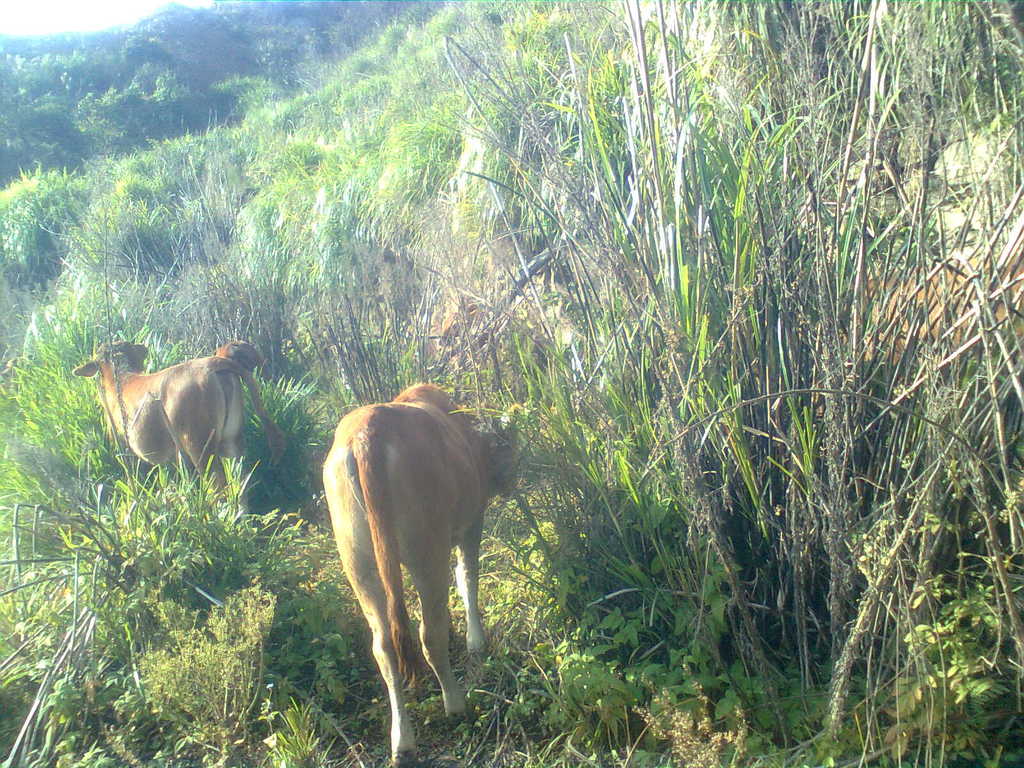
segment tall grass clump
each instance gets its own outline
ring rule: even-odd
[[[13,285],[21,287],[39,288],[55,277],[60,271],[65,251],[61,239],[69,224],[75,220],[83,191],[80,179],[65,172],[49,171],[32,175],[24,174],[0,192],[0,267],[6,280]]]
[[[562,34],[551,50],[561,77],[534,90],[530,73],[456,56],[485,138],[511,162],[525,220],[540,220],[575,333],[538,363],[524,355],[522,373],[529,402],[542,403],[535,446],[547,479],[540,500],[555,526],[562,582],[556,591],[570,615],[600,641],[600,657],[630,666],[643,659],[650,691],[667,691],[672,705],[700,713],[713,706],[715,728],[750,730],[744,749],[799,743],[822,756],[857,751],[939,761],[952,752],[986,754],[985,739],[1006,725],[1000,699],[1020,689],[1017,665],[1024,647],[1016,582],[1019,527],[1013,442],[1021,391],[1017,385],[1015,324],[1007,319],[1019,268],[1020,170],[1010,151],[1020,138],[1006,119],[977,116],[1013,113],[1015,37],[970,6],[814,6],[652,7],[627,4],[611,49],[593,53],[589,40]],[[984,169],[952,178],[941,166],[960,143],[998,147]],[[905,53],[909,39],[922,40],[941,60]],[[986,666],[961,662],[976,651],[1002,661]],[[492,126],[505,124],[521,132],[508,141]],[[970,199],[955,231],[946,228]],[[975,77],[958,76],[966,60]]]

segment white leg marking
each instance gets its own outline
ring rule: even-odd
[[[476,569],[470,570],[466,565],[466,559],[460,547],[457,553],[457,560],[455,572],[457,588],[465,608],[467,620],[467,648],[472,653],[478,653],[484,650],[485,640],[478,603],[478,574]]]
[[[403,753],[410,753],[415,750],[415,734],[404,705],[401,692],[394,686],[389,686],[389,700],[392,714],[391,731],[391,749],[392,757],[396,759]]]
[[[402,682],[398,669],[397,660],[383,636],[384,627],[379,625],[373,631],[373,652],[387,688],[391,713],[391,755],[396,760],[401,753],[415,751],[415,734],[405,707],[402,689]]]

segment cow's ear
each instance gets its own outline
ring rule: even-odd
[[[99,364],[94,360],[86,363],[72,370],[74,375],[84,377],[90,377],[96,375],[99,370]]]

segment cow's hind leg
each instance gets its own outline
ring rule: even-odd
[[[209,471],[214,487],[218,490],[223,490],[227,484],[221,459],[214,452],[217,440],[215,433],[211,433],[200,438],[192,434],[184,434],[180,437],[181,449],[185,456],[198,473],[202,475]]]
[[[372,634],[372,652],[387,689],[391,714],[391,754],[395,765],[409,760],[415,749],[415,733],[406,709],[403,691],[403,681],[387,620],[387,601],[374,555],[371,535],[365,517],[356,503],[356,512],[351,515],[342,510],[337,500],[341,493],[330,489],[336,478],[325,470],[325,484],[328,488],[328,503],[344,569]]]
[[[424,653],[441,686],[445,710],[448,715],[465,713],[466,703],[464,691],[452,672],[449,655],[450,618],[448,608],[448,592],[450,584],[449,567],[449,552],[446,541],[443,546],[431,547],[417,563],[409,565],[410,573],[420,598],[422,617],[420,635]]]
[[[367,570],[354,577],[350,572],[350,579],[357,589],[359,602],[372,634],[372,649],[374,657],[388,692],[391,715],[391,753],[393,762],[398,766],[408,761],[415,751],[415,738],[414,731],[406,710],[402,679],[395,650],[386,620],[386,597],[378,578],[373,584],[377,566],[372,563],[373,575]]]
[[[466,612],[467,628],[467,648],[472,653],[479,653],[484,649],[485,639],[478,603],[479,563],[479,554],[482,531],[482,516],[467,532],[457,549],[456,576],[456,584]]]

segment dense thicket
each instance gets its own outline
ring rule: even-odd
[[[443,722],[437,690],[420,692],[427,752],[457,754],[468,765],[787,765],[849,760],[944,765],[958,757],[1008,764],[1023,754],[1024,547],[1019,434],[1023,393],[1019,328],[1024,225],[1021,41],[1008,4],[839,4],[467,4],[412,10],[288,98],[250,100],[239,123],[93,160],[85,172],[27,174],[0,193],[4,355],[12,360],[0,386],[0,537],[14,546],[4,568],[14,589],[0,596],[0,713],[0,742],[24,762],[371,764],[385,757],[386,708],[360,623],[326,537],[311,524],[323,510],[316,475],[334,424],[351,404],[385,399],[416,379],[440,381],[482,416],[514,423],[521,437],[520,488],[490,512],[482,590],[491,655],[461,664],[479,716],[454,730]],[[246,337],[267,355],[267,405],[290,438],[282,464],[269,464],[256,425],[227,501],[172,470],[149,475],[105,438],[92,384],[69,374],[101,342],[120,337],[149,344],[153,369]],[[256,509],[280,509],[257,520],[240,515],[237,486],[251,468],[249,500]]]

